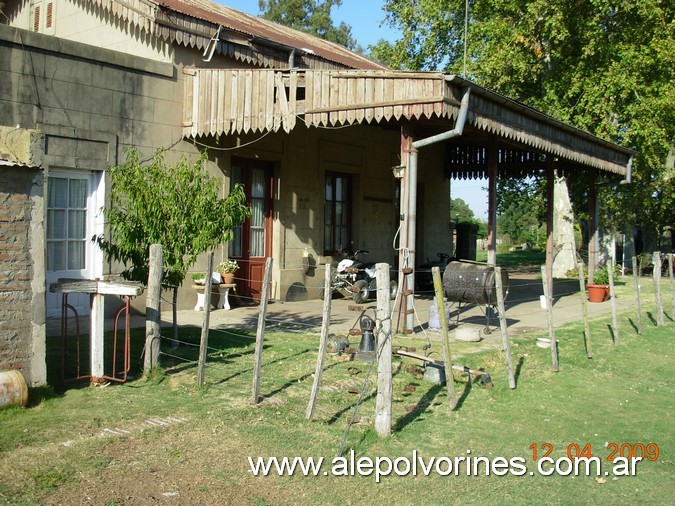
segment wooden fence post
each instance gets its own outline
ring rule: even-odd
[[[613,341],[616,346],[620,341],[618,324],[614,280],[614,264],[611,259],[608,261],[606,266],[608,273],[612,311],[614,339]]]
[[[149,374],[150,370],[159,365],[159,355],[161,340],[161,287],[163,259],[163,252],[161,244],[151,244],[149,251],[149,274],[146,301],[146,330],[144,364],[144,375]]]
[[[439,267],[435,265],[432,269],[432,275],[437,306],[441,330],[444,366],[446,381],[446,386],[449,403],[451,410],[456,409],[456,397],[453,372],[452,369],[452,358],[449,341],[448,330],[448,325],[445,306],[444,295],[444,291]]]
[[[579,261],[577,264],[580,292],[585,329],[585,345],[587,356],[590,360],[593,356],[591,342],[591,335],[588,315],[587,300],[587,296],[584,277],[583,264]]]
[[[197,379],[198,386],[202,386],[204,382],[204,376],[207,353],[211,303],[211,297],[213,273],[213,252],[211,252],[208,258],[206,276],[205,291],[204,314],[200,342]]]
[[[547,271],[546,266],[542,266],[541,268],[543,288],[545,300],[546,300],[547,320],[550,342],[550,346],[552,358],[552,368],[554,372],[558,372],[559,368],[558,353],[553,321],[552,298],[552,287],[549,287],[547,279]]]
[[[392,419],[392,347],[390,287],[390,274],[389,265],[385,263],[376,263],[377,303],[376,324],[377,332],[377,360],[378,372],[376,406],[374,425],[377,434],[382,437],[386,437],[391,433]]]
[[[326,352],[326,347],[330,323],[332,290],[331,289],[331,265],[326,263],[325,270],[324,295],[323,313],[322,330],[320,340],[315,372],[310,396],[310,400],[306,412],[306,419],[312,419],[320,385],[320,383]]]
[[[655,288],[657,319],[657,326],[664,326],[664,317],[663,302],[661,290],[661,260],[660,251],[653,252],[653,265],[654,263],[653,274]]]
[[[669,280],[671,295],[671,318],[675,319],[675,298],[674,279],[673,266],[674,256],[671,252],[667,256],[668,260],[668,264]],[[671,235],[673,232],[671,227],[671,229]]]
[[[636,302],[637,322],[637,331],[640,336],[643,330],[641,313],[640,300],[639,270],[637,257],[633,256],[632,261],[634,283]]]
[[[502,336],[502,345],[504,350],[508,376],[509,386],[512,390],[516,388],[516,384],[511,353],[510,343],[508,337],[503,291],[503,286],[500,266],[494,268],[494,269],[498,310],[499,312],[500,328]]]
[[[253,404],[257,404],[259,399],[260,378],[263,346],[264,340],[265,324],[267,309],[269,294],[269,287],[271,278],[272,262],[273,258],[267,258],[261,295],[260,307],[256,339],[253,372],[253,381],[252,396],[251,400]]]

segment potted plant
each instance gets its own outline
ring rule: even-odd
[[[216,268],[221,275],[223,283],[229,284],[234,283],[234,274],[239,268],[237,261],[228,259],[218,264]]]
[[[203,273],[193,273],[191,277],[194,284],[197,285],[205,285],[206,281],[205,274]]]
[[[609,283],[609,275],[607,267],[597,268],[594,274],[593,282],[587,284],[589,302],[603,302],[609,299],[609,294],[610,290]]]

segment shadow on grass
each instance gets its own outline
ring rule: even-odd
[[[261,367],[266,367],[276,363],[291,359],[308,353],[311,349],[306,349],[297,353],[277,358],[271,361],[263,363]],[[219,385],[228,381],[245,373],[252,372],[254,367],[251,367],[246,369],[238,371],[234,373],[227,377],[213,383],[213,385]]]
[[[443,385],[437,384],[431,387],[414,406],[411,411],[397,421],[392,428],[392,432],[399,432],[405,428],[408,425],[420,417],[432,403],[438,394],[443,389]]]
[[[301,382],[314,375],[314,371],[311,371],[295,379],[289,380],[286,383],[272,391],[267,394],[262,394],[259,396],[267,398],[271,397],[283,391],[289,387],[300,382]],[[334,367],[340,363],[336,362],[324,367],[323,370],[324,372]]]
[[[613,344],[617,344],[616,337],[614,331],[614,330],[611,325],[612,324],[607,324],[607,327]]]
[[[628,318],[628,320],[633,329],[634,329],[635,333],[640,334],[640,331],[638,327],[635,323],[632,318]]]
[[[459,410],[463,405],[468,396],[472,389],[473,383],[471,376],[470,375],[466,384],[463,391],[456,403],[454,410]]]
[[[516,387],[518,386],[520,374],[521,374],[522,368],[525,362],[525,357],[521,356],[518,361],[514,374],[515,381],[516,383]]]

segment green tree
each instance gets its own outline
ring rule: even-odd
[[[487,223],[476,218],[473,211],[463,199],[459,198],[451,198],[450,211],[450,221],[457,223],[467,222],[476,224],[478,227],[477,235],[479,238],[483,238],[487,237]]]
[[[606,139],[637,150],[632,172],[635,184],[604,189],[600,198],[608,211],[604,216],[609,224],[620,226],[629,220],[656,233],[675,222],[675,189],[672,164],[666,162],[675,152],[675,36],[674,4],[665,0],[577,0],[474,0],[470,5],[467,43],[466,76],[484,86],[496,90]],[[372,50],[375,56],[398,68],[443,70],[463,75],[465,0],[385,0],[386,21],[401,32],[401,39],[393,44],[379,44]],[[584,196],[574,192],[571,197],[579,202]]]
[[[499,178],[497,185],[497,227],[500,234],[507,235],[514,243],[523,243],[527,242],[536,247],[543,247],[542,242],[545,238],[545,228],[543,224],[545,220],[545,208],[544,201],[545,183],[543,179],[535,177],[526,179],[506,178]]]
[[[225,199],[218,198],[218,181],[206,172],[207,155],[204,151],[194,164],[183,158],[174,164],[167,164],[163,150],[157,150],[149,164],[143,166],[137,149],[128,148],[125,163],[110,168],[111,185],[110,204],[104,211],[108,228],[108,237],[101,235],[94,239],[109,260],[120,262],[124,267],[121,275],[126,279],[147,283],[149,271],[149,249],[151,244],[161,244],[163,249],[163,287],[173,288],[174,316],[174,334],[176,331],[176,312],[177,290],[198,255],[231,239],[232,229],[251,214],[242,186],[236,186]]]
[[[351,26],[343,22],[335,26],[331,17],[331,8],[342,6],[342,0],[259,0],[258,4],[263,18],[267,19],[300,31],[315,35],[325,40],[339,44],[351,50],[361,50],[351,33]]]

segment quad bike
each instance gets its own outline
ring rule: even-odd
[[[370,298],[371,292],[375,292],[377,288],[376,283],[376,269],[375,262],[362,263],[358,261],[360,256],[368,253],[368,250],[357,250],[353,255],[349,254],[335,266],[331,268],[331,294],[337,292],[345,296],[351,296],[354,301],[359,304],[364,303]],[[396,279],[390,277],[390,284],[389,288],[391,300],[395,299],[398,288],[398,283]],[[324,299],[324,280],[320,282],[319,292],[320,298]]]

